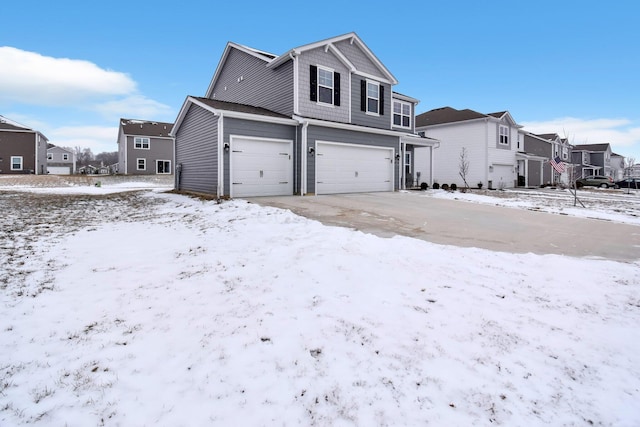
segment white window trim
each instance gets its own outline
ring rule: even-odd
[[[53,156],[52,153],[47,153],[47,160],[53,160]]]
[[[366,91],[366,101],[365,110],[366,114],[370,115],[379,116],[380,114],[380,86],[381,86],[379,82],[367,79],[365,87]],[[376,98],[369,96],[369,84],[376,85],[378,88],[378,97]],[[369,111],[369,99],[373,99],[377,100],[377,103],[378,107],[376,112]]]
[[[330,68],[317,65],[317,74],[316,78],[317,84],[317,104],[324,106],[334,107],[335,97],[335,78],[334,76],[335,70]],[[320,74],[321,70],[325,71],[331,74],[332,87],[325,85],[321,85],[320,80]],[[321,87],[331,89],[331,102],[329,103],[321,101],[320,90]]]
[[[145,170],[146,172],[146,158],[137,158],[136,161],[136,170]],[[140,161],[142,160],[144,167],[142,168],[140,168]]]
[[[15,171],[19,170],[23,170],[24,167],[23,156],[11,156],[10,159],[10,170]],[[20,166],[18,167],[20,168],[14,168],[14,159],[19,159]]]
[[[156,174],[161,174],[163,175],[167,174],[171,174],[171,162],[170,160],[166,160],[156,159]],[[169,163],[169,172],[158,172],[158,162],[165,162]]]
[[[509,127],[504,125],[499,125],[499,134],[498,143],[501,145],[509,145]],[[502,138],[503,134],[506,138],[506,142],[502,142]],[[503,128],[505,131],[504,135],[503,133]]]
[[[146,137],[134,137],[134,149],[138,149],[149,150],[150,148],[150,138]],[[137,146],[137,140],[140,140],[140,147]],[[147,148],[144,147],[146,141]]]
[[[402,101],[397,100],[393,100],[393,115],[392,119],[393,121],[397,113],[395,111],[395,103],[400,104],[400,125],[395,125],[397,124],[393,123],[393,126],[408,129],[410,129],[412,124],[411,121],[411,113],[412,107],[410,103]],[[405,105],[409,107],[409,114],[408,116],[403,114],[402,111],[402,107]],[[409,126],[405,126],[401,123],[403,123],[403,117],[408,117],[409,119]]]
[[[69,159],[69,155],[65,153],[63,153],[62,158],[64,161],[68,161]]]

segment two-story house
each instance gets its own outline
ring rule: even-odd
[[[20,125],[5,118],[0,115],[0,174],[24,174],[28,173],[41,174],[46,174],[47,160],[47,145],[48,139],[40,132]]]
[[[47,173],[58,175],[66,175],[75,174],[77,161],[76,154],[73,150],[64,148],[62,147],[54,146],[47,149]]]
[[[120,119],[118,137],[118,163],[117,170],[118,174],[133,175],[172,174],[174,161],[174,140],[170,133],[173,127],[172,123],[130,119]]]
[[[437,160],[433,173],[434,179],[440,183],[455,184],[460,187],[463,183],[460,174],[460,158],[464,150],[469,166],[467,174],[467,183],[471,186],[481,183],[489,188],[502,188],[517,186],[517,167],[516,154],[518,150],[518,137],[521,126],[517,124],[508,111],[486,114],[468,109],[460,110],[449,107],[442,107],[425,112],[416,116],[416,130],[428,137],[435,138],[441,142],[435,153]]]
[[[414,119],[417,100],[392,91],[398,81],[354,32],[298,47],[278,55],[230,42],[226,47],[204,97],[187,96],[172,131],[176,141],[176,189],[211,194],[221,197],[391,191],[402,188],[420,172],[422,181],[431,183],[432,150],[437,141],[416,135]]]
[[[531,153],[540,157],[541,161],[534,163],[535,167],[523,167],[523,161],[518,153],[518,168],[520,176],[526,177],[527,185],[531,186],[546,185],[556,185],[561,184],[568,185],[570,180],[571,165],[571,146],[567,140],[554,133],[544,134],[534,134],[529,132],[523,131],[523,151],[528,154]],[[549,160],[555,160],[558,165],[562,164],[561,167],[554,168]]]
[[[572,162],[576,168],[576,178],[580,178],[595,175],[612,176],[611,165],[611,159],[612,151],[609,143],[601,144],[589,144],[575,145],[572,150]]]
[[[614,181],[618,181],[624,179],[625,175],[625,170],[626,166],[625,161],[625,157],[616,153],[611,152],[611,159],[610,164],[612,173],[612,177]]]

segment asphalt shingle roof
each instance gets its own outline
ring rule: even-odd
[[[173,127],[173,123],[149,121],[145,120],[128,119],[122,118],[120,122],[123,129],[123,133],[129,135],[137,135],[157,137],[167,137],[172,129]]]
[[[434,109],[416,116],[416,127],[426,126],[446,123],[450,123],[488,117],[487,115],[469,109],[457,110],[448,106],[445,107]]]

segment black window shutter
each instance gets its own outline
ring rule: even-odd
[[[311,65],[310,66],[310,100],[313,101],[317,101],[317,66]]]
[[[362,79],[364,80],[361,80],[361,111],[366,111],[366,105],[367,97],[366,90],[367,92],[366,80]]]
[[[336,106],[340,106],[340,73],[336,72],[334,72],[334,105]]]
[[[379,99],[380,104],[379,109],[379,113],[380,115],[384,115],[384,87],[385,86],[381,85],[379,87],[379,91],[380,101]]]

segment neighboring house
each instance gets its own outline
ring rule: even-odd
[[[48,139],[40,132],[20,125],[5,118],[0,115],[0,174],[23,174],[27,173],[46,174],[47,162],[47,145]]]
[[[571,146],[566,139],[560,138],[558,134],[553,133],[545,134],[534,134],[529,132],[523,131],[523,150],[525,154],[518,154],[519,172],[521,175],[526,177],[528,186],[568,184],[570,180]],[[523,157],[529,153],[542,157],[542,162],[535,161],[532,168],[528,168],[523,163]],[[564,164],[564,172],[560,173],[548,162],[552,159],[559,159]]]
[[[597,175],[612,176],[611,161],[611,147],[607,142],[602,144],[594,144],[574,145],[572,152],[572,162],[576,168],[576,178],[580,178],[593,175]]]
[[[109,166],[103,164],[103,162],[94,160],[89,162],[89,163],[78,168],[78,173],[83,174],[92,174],[107,175],[112,173],[112,168]]]
[[[612,176],[614,181],[618,181],[624,179],[625,169],[625,160],[624,156],[615,153],[611,153],[611,166]]]
[[[72,150],[55,146],[47,149],[47,173],[57,175],[68,175],[76,173],[76,153]]]
[[[552,154],[552,149],[550,141],[539,136],[525,131],[521,129],[519,132],[519,137],[518,152],[516,152],[518,180],[518,186],[532,187],[536,187],[551,183],[549,177],[553,175],[549,171],[549,160]]]
[[[128,175],[155,174],[172,174],[174,162],[174,139],[169,135],[174,125],[170,123],[128,119],[120,119],[118,138],[118,173]]]
[[[508,111],[488,114],[480,113],[469,109],[459,110],[449,107],[441,107],[416,116],[416,130],[428,137],[435,138],[441,142],[440,147],[435,150],[436,161],[433,179],[441,184],[455,184],[460,187],[463,183],[460,174],[460,156],[464,147],[469,165],[466,182],[471,186],[481,183],[489,188],[498,188],[513,187],[517,185],[517,166],[516,155],[518,151],[520,128]]]
[[[392,91],[397,80],[354,32],[294,48],[279,56],[230,42],[226,47],[204,97],[187,96],[171,133],[176,139],[176,189],[211,194],[220,197],[239,197],[265,195],[320,194],[381,191],[393,191],[416,183],[415,178],[420,171],[421,181],[431,184],[432,150],[437,141],[416,135],[414,119],[417,100]]]

